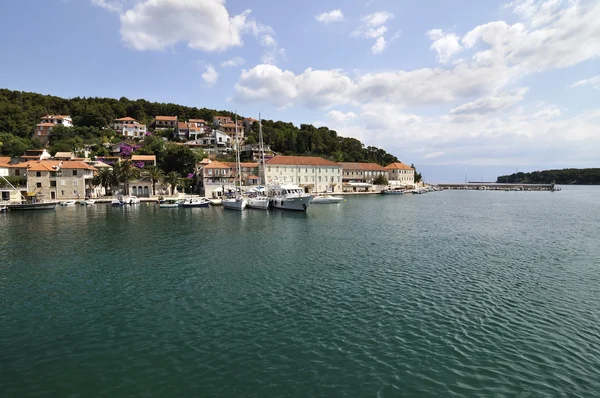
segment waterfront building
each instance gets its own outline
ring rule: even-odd
[[[326,192],[324,191],[338,192],[342,192],[342,167],[338,164],[322,158],[316,157],[287,156],[278,155],[266,162],[266,176],[268,184],[282,183],[286,182],[295,184],[310,192]],[[262,172],[257,175],[263,175]]]
[[[44,160],[42,161],[30,161],[26,169],[27,185],[27,192],[29,197],[35,197],[39,200],[53,200],[76,199],[82,198],[93,194],[94,188],[92,184],[92,179],[96,170],[95,168],[81,161],[72,161]]]
[[[340,162],[339,163],[342,167],[342,174],[343,190],[347,192],[367,192],[373,188],[373,180],[382,175],[387,181],[388,177],[388,171],[380,165],[375,163]]]
[[[177,116],[157,116],[156,115],[154,124],[156,129],[160,130],[169,128],[176,129],[178,126],[178,120]]]
[[[399,185],[403,185],[410,186],[414,185],[414,169],[411,167],[401,162],[396,162],[384,167],[388,172],[388,179],[391,186]]]
[[[220,190],[223,186],[228,187],[234,182],[234,175],[233,170],[235,166],[233,168],[222,162],[216,161],[212,161],[202,167],[201,166],[202,184],[205,197],[213,196],[213,191]]]
[[[256,183],[257,175],[259,171],[259,164],[252,162],[240,162],[241,175],[238,177],[236,169],[236,162],[222,162],[231,168],[233,175],[234,179],[242,181],[242,185],[255,185]]]

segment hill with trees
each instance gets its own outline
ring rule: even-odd
[[[589,168],[581,169],[570,168],[559,170],[546,170],[527,173],[520,172],[509,175],[504,175],[497,178],[497,183],[521,183],[544,184],[549,184],[553,183],[564,185],[570,184],[585,185],[596,185],[600,184],[600,168]]]
[[[233,113],[228,111],[184,106],[170,103],[149,102],[143,99],[131,100],[122,96],[120,99],[90,97],[86,98],[77,97],[69,99],[48,95],[0,89],[0,154],[7,156],[19,156],[28,148],[39,148],[44,145],[32,134],[41,117],[48,114],[71,115],[75,128],[55,128],[49,144],[50,152],[69,151],[79,148],[83,145],[92,146],[95,155],[102,154],[105,150],[102,144],[122,141],[123,137],[117,136],[110,127],[116,118],[129,116],[149,126],[156,115],[177,115],[180,121],[191,119],[203,119],[210,123],[215,115],[227,115],[233,117]],[[339,136],[337,132],[326,127],[315,127],[309,124],[302,124],[298,127],[288,122],[268,120],[263,120],[263,131],[265,142],[276,152],[286,155],[320,156],[334,161],[357,162],[372,162],[384,165],[397,161],[396,157],[377,147],[367,146],[357,139]],[[254,123],[246,139],[247,143],[257,142],[258,123]],[[140,148],[141,153],[153,152],[148,147],[157,148],[155,141]],[[169,140],[178,139],[167,132]]]

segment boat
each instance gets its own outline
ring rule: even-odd
[[[120,199],[114,199],[111,201],[111,205],[114,207],[124,206],[125,202]]]
[[[70,200],[66,201],[63,201],[58,204],[61,206],[73,206],[77,203],[76,202],[75,200]]]
[[[89,206],[95,204],[95,200],[89,199],[85,199],[87,200],[79,201],[80,205]]]
[[[182,207],[188,208],[203,207],[208,207],[210,203],[206,198],[187,198],[180,201],[179,205]]]
[[[8,208],[5,204],[1,204],[3,205],[0,205],[0,213],[4,213],[8,212]]]
[[[257,187],[253,193],[247,197],[248,204],[246,205],[250,208],[260,209],[267,210],[269,206],[270,202],[269,198],[266,193],[266,189],[263,187]],[[260,160],[262,165],[263,173],[263,181],[266,181],[266,167],[264,155],[264,146],[262,132],[262,125],[261,116],[259,112],[259,147],[261,155]]]
[[[390,189],[385,189],[381,191],[381,194],[386,195],[402,195],[406,192],[405,191],[404,189],[394,188],[388,188]]]
[[[125,196],[120,199],[124,202],[124,204],[134,205],[132,204],[137,204],[141,203],[141,201],[138,197],[134,196]]]
[[[212,199],[207,199],[210,204],[211,205],[215,206],[219,206],[223,205],[222,200],[223,199],[217,198],[210,198]]]
[[[158,204],[160,208],[175,208],[179,207],[180,201],[177,199],[167,199]]]
[[[302,211],[306,211],[308,207],[312,202],[314,198],[314,195],[306,193],[302,188],[294,184],[283,183],[283,184],[274,185],[269,191],[270,203],[272,207],[280,209]]]
[[[58,202],[23,202],[21,203],[12,203],[7,205],[7,208],[11,211],[37,210],[54,210]]]
[[[316,195],[313,200],[312,203],[317,204],[331,204],[343,202],[345,199],[341,197],[337,197],[330,195]]]
[[[237,210],[242,211],[247,205],[247,199],[242,196],[240,192],[236,188],[234,194],[222,200],[223,206],[228,209]],[[237,116],[235,116],[235,131],[236,143],[235,141],[236,149],[235,147],[236,155],[236,170],[238,182],[238,186],[241,187],[241,170],[240,161],[239,144],[238,129],[237,120]]]

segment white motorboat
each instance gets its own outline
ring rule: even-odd
[[[134,196],[124,196],[121,200],[125,203],[124,204],[134,205],[132,204],[140,204],[141,202],[141,201],[138,197]]]
[[[253,197],[248,197],[247,200],[247,206],[250,208],[260,209],[264,209],[264,210],[268,209],[270,200],[267,196],[255,196]]]
[[[330,195],[316,195],[313,200],[312,203],[317,204],[331,204],[343,202],[345,199],[341,197],[337,197]]]
[[[68,201],[63,201],[59,203],[61,207],[62,206],[73,206],[77,203],[76,202],[75,200],[66,200]]]
[[[179,204],[182,207],[189,208],[204,207],[208,207],[210,203],[206,198],[187,198],[182,200]]]
[[[117,207],[124,206],[125,203],[122,200],[118,199],[114,199],[111,201],[111,205],[114,207]]]
[[[227,198],[222,201],[223,206],[228,209],[237,210],[241,210],[245,209],[248,203],[246,199],[240,196],[232,198]]]
[[[95,204],[95,200],[89,199],[81,201],[80,200],[80,205],[89,206]]]
[[[223,199],[217,198],[210,198],[212,199],[207,199],[210,204],[211,205],[215,206],[219,206],[223,205],[222,200]]]
[[[271,205],[275,208],[288,210],[305,211],[312,202],[315,196],[304,192],[304,190],[295,184],[281,184],[269,188],[269,194]]]
[[[402,195],[406,192],[405,191],[404,189],[399,189],[395,188],[397,189],[386,189],[381,191],[381,194],[388,195]]]
[[[179,207],[179,200],[177,199],[167,199],[159,203],[159,207],[162,208],[175,208]]]

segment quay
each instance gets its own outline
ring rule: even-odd
[[[508,191],[556,191],[561,189],[555,187],[555,184],[540,184],[518,183],[503,183],[481,182],[469,182],[467,183],[441,183],[437,184],[437,187],[443,190],[485,190]]]

